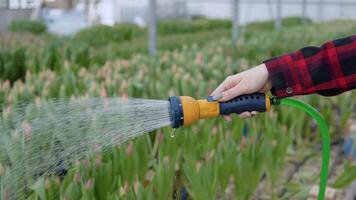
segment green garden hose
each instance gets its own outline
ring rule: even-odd
[[[318,196],[318,200],[323,200],[324,198],[327,185],[328,175],[329,162],[330,156],[330,138],[329,133],[328,126],[324,119],[318,111],[314,108],[308,104],[298,100],[290,98],[285,98],[285,99],[274,101],[280,103],[280,105],[284,105],[297,108],[298,109],[302,110],[309,114],[313,119],[315,119],[321,132],[322,140],[322,148],[323,146],[322,155],[322,164],[320,176],[319,192]]]

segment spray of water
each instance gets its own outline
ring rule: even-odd
[[[0,124],[0,161],[2,166],[5,167],[5,176],[2,176],[1,185],[5,189],[6,195],[12,199],[27,192],[29,186],[35,182],[40,176],[59,175],[64,174],[74,160],[83,158],[89,152],[109,149],[114,145],[119,145],[128,140],[161,127],[170,125],[169,106],[168,101],[136,99],[130,99],[126,100],[115,98],[107,98],[105,99],[95,98],[80,100],[58,100],[26,105],[18,105],[13,107],[11,113],[1,119]]]

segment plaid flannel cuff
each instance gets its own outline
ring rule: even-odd
[[[269,73],[270,78],[272,85],[271,91],[273,95],[283,98],[284,97],[288,97],[297,95],[305,93],[302,86],[302,80],[299,76],[299,72],[297,64],[297,59],[295,54],[287,54],[282,56],[263,61],[266,66]]]

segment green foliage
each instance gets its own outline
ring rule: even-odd
[[[274,28],[274,20],[270,20],[272,21],[268,21],[264,22],[265,21],[259,22],[255,22],[248,24],[246,28],[248,29],[255,30],[273,30]],[[298,17],[289,17],[282,19],[282,24],[283,28],[289,28],[293,26],[298,25],[301,23],[302,18]],[[311,19],[308,19],[306,20],[307,24],[308,24],[312,23]]]
[[[46,25],[42,22],[38,21],[24,20],[15,20],[17,21],[12,21],[8,27],[8,29],[12,32],[28,32],[34,34],[42,34],[46,32]]]
[[[86,28],[82,30],[75,35],[74,40],[76,42],[84,43],[94,48],[99,47],[106,45],[110,43],[116,43],[124,41],[128,41],[138,37],[142,35],[144,30],[135,25],[127,24],[125,25],[116,25],[112,27],[111,26],[103,25],[97,25],[92,27]]]
[[[0,75],[1,79],[5,80],[5,79],[9,80],[13,82],[19,79],[24,79],[26,71],[26,50],[23,48],[17,48],[10,52],[1,52],[0,50]]]
[[[194,33],[199,32],[210,31],[220,29],[230,29],[231,27],[231,21],[229,20],[215,20],[197,19],[195,20],[168,20],[160,21],[158,25],[158,29],[159,35],[169,35],[183,33]]]
[[[250,130],[247,137],[242,136],[243,120],[236,120],[230,125],[220,119],[206,120],[191,127],[177,130],[173,140],[170,136],[171,128],[164,128],[136,139],[118,147],[94,152],[83,158],[77,158],[73,154],[73,164],[67,175],[61,178],[55,175],[42,177],[21,196],[33,199],[169,199],[180,196],[184,190],[194,199],[249,199],[256,198],[256,191],[262,179],[269,185],[263,192],[274,199],[281,189],[288,189],[291,200],[306,195],[310,185],[317,184],[317,179],[307,179],[300,183],[285,183],[285,178],[282,174],[287,160],[297,160],[295,153],[313,147],[320,141],[311,127],[312,121],[301,111],[285,109],[274,109],[267,115],[261,115],[247,122]],[[41,100],[56,98],[82,98],[99,96],[165,99],[171,95],[187,95],[203,98],[227,76],[259,63],[263,60],[308,45],[319,45],[324,41],[351,34],[356,26],[354,22],[342,21],[332,23],[290,27],[277,33],[270,31],[249,31],[261,29],[256,25],[246,29],[245,35],[251,35],[237,44],[238,51],[233,50],[230,39],[230,31],[225,29],[162,36],[159,42],[162,50],[156,57],[145,56],[146,39],[112,43],[96,48],[68,38],[59,38],[47,36],[15,35],[2,40],[0,61],[4,75],[0,85],[0,100],[3,105],[3,120],[11,115],[11,107],[18,102]],[[349,117],[349,108],[354,105],[355,93],[350,93],[324,102],[317,96],[303,98],[320,109],[327,118],[331,131],[339,124],[343,126]],[[22,152],[11,152],[1,149],[6,155],[0,155],[0,169],[5,169],[5,173],[0,174],[0,191],[6,191],[6,183],[12,182],[8,172],[12,169],[5,158],[20,156]],[[18,68],[23,70],[21,77],[25,77],[23,82],[12,78],[12,84],[4,80],[19,72],[9,72]],[[346,172],[335,183],[335,188],[347,185],[351,179]],[[2,134],[15,137],[11,126],[1,127]],[[342,114],[340,123],[333,116],[333,106],[338,108]],[[125,50],[130,52],[124,55],[130,59],[121,59]],[[68,134],[79,134],[74,132],[67,128]],[[5,143],[12,144],[2,139],[0,147]],[[44,148],[51,148],[50,144],[44,144]],[[41,138],[47,132],[35,136]],[[31,117],[29,112],[25,117]],[[15,166],[22,166],[21,162]]]
[[[355,179],[356,181],[356,165],[352,165],[351,163],[347,162],[345,165],[343,173],[338,177],[337,178],[333,184],[333,187],[336,188],[342,188],[347,186],[353,182]]]
[[[24,33],[16,34],[0,39],[0,51],[2,59],[4,73],[0,77],[3,81],[7,79],[13,81],[24,78],[24,71],[30,71],[36,73],[43,69],[48,68],[60,73],[63,69],[64,62],[69,62],[81,67],[86,67],[102,65],[108,60],[113,60],[119,58],[129,58],[137,53],[147,54],[147,30],[143,29],[131,24],[120,24],[112,27],[103,25],[88,28],[81,31],[72,38],[61,38],[49,35],[36,36]],[[229,20],[214,20],[200,19],[191,21],[181,20],[176,20],[171,23],[164,21],[160,22],[159,25],[163,31],[158,39],[158,47],[161,51],[168,50],[181,49],[187,44],[196,44],[200,46],[204,44],[208,41],[223,37],[230,37]],[[249,38],[264,32],[272,30],[272,20],[265,22],[260,22],[245,26],[246,30],[244,32],[245,37]],[[298,24],[298,18],[287,18],[282,21],[289,26],[294,26]],[[5,67],[5,60],[8,64],[12,60],[17,63],[16,66],[21,66],[15,68],[11,67]],[[230,47],[223,51],[234,56]],[[20,53],[16,53],[20,48],[25,56]],[[12,65],[6,64],[6,66]]]

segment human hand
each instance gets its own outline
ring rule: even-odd
[[[246,94],[251,94],[257,92],[268,92],[272,87],[271,81],[269,79],[269,73],[264,63],[255,67],[240,73],[227,77],[212,93],[213,99],[218,100],[223,102],[228,101],[234,98],[234,97]],[[259,113],[256,111],[251,112],[244,112],[238,115],[242,118],[248,118]],[[228,121],[232,121],[231,116],[223,116]]]

